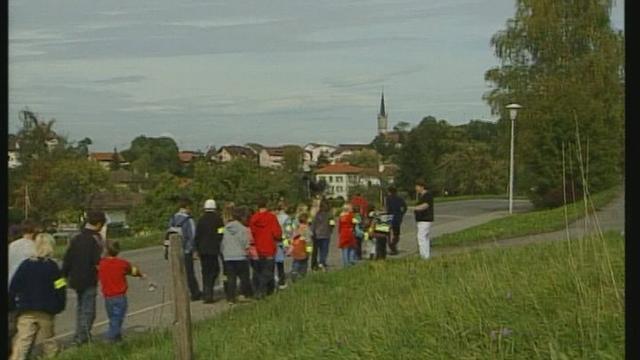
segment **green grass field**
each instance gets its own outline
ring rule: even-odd
[[[570,223],[583,217],[585,213],[583,200],[578,202],[552,209],[535,211],[511,215],[460,231],[435,237],[433,241],[433,246],[443,247],[450,246],[463,246],[540,233],[550,232],[563,229],[565,225],[565,208],[567,212],[567,218]],[[593,195],[592,200],[597,210],[608,204],[620,195],[620,189],[616,187]]]
[[[618,233],[607,233],[604,239],[586,239],[569,243],[563,239],[557,242],[473,252],[439,257],[426,261],[411,257],[383,262],[368,262],[343,271],[314,274],[262,302],[242,305],[213,319],[196,324],[194,328],[194,347],[197,358],[204,359],[532,359],[624,359],[624,239]],[[171,337],[166,331],[132,336],[119,345],[98,344],[65,352],[60,359],[173,359]]]

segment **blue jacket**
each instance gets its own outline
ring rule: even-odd
[[[58,266],[53,260],[45,258],[30,258],[22,262],[15,274],[11,282],[9,289],[9,297],[14,309],[21,311],[42,311],[54,315],[63,311],[66,304],[66,283]]]
[[[196,226],[195,222],[191,216],[185,212],[179,211],[171,217],[169,223],[169,227],[177,226],[181,224],[182,233],[183,241],[183,251],[185,254],[192,253],[196,247],[195,242],[195,238]]]

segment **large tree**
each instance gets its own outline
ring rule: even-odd
[[[169,172],[175,174],[179,174],[181,170],[178,154],[178,147],[175,141],[169,137],[155,137],[138,136],[132,142],[130,148],[121,152],[124,159],[130,163],[133,170],[141,174],[149,173],[150,174],[156,174],[164,172]]]
[[[610,20],[611,0],[517,0],[515,17],[508,20],[505,29],[495,34],[491,41],[495,54],[501,61],[501,65],[486,72],[485,77],[495,87],[484,96],[495,114],[501,114],[498,126],[504,144],[509,141],[509,120],[504,106],[514,101],[524,106],[516,120],[517,184],[531,190],[530,195],[535,204],[545,206],[558,204],[563,197],[548,197],[562,187],[562,147],[574,150],[569,155],[576,164],[580,157],[575,149],[582,149],[581,157],[589,162],[588,186],[595,191],[614,185],[619,181],[622,170],[624,146],[624,49],[623,33],[613,30]],[[577,175],[572,181],[578,185],[584,185]]]

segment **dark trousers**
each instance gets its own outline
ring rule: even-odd
[[[392,229],[391,240],[389,244],[389,246],[392,252],[397,252],[397,246],[399,242],[400,238],[400,233],[401,223],[393,223],[392,225]]]
[[[298,278],[303,277],[306,275],[308,267],[308,257],[307,259],[295,260],[293,261],[292,268],[292,281],[296,281]]]
[[[286,275],[285,271],[284,262],[277,262],[275,263],[276,267],[278,280],[278,285],[284,285],[286,282]]]
[[[314,247],[313,251],[319,255],[319,261],[318,259],[319,264],[325,267],[326,269],[327,265],[327,258],[329,250],[329,245],[330,239],[326,238],[328,239],[314,239]],[[313,267],[313,259],[312,261],[312,269]]]
[[[249,261],[245,260],[232,261],[224,261],[224,272],[226,279],[225,291],[227,300],[231,301],[235,301],[237,293],[237,283],[239,278],[240,284],[240,293],[246,297],[250,297],[253,293],[250,278],[250,268]]]
[[[376,244],[376,259],[385,259],[387,254],[387,244],[389,235],[387,234],[375,234]]]
[[[74,340],[77,344],[82,344],[91,340],[91,331],[96,315],[96,305],[97,287],[94,286],[80,291],[76,290],[77,297],[76,314],[76,330]]]
[[[363,238],[359,237],[356,236],[357,244],[355,251],[356,253],[356,258],[359,260],[363,259],[362,258],[362,246]]]
[[[215,282],[220,272],[219,255],[201,254],[200,256],[202,277],[203,287],[203,296],[204,300],[213,300],[214,288]]]
[[[318,241],[314,236],[313,241],[313,247],[311,257],[311,269],[315,271],[318,267],[318,260],[319,250],[318,245]]]
[[[257,284],[255,293],[257,299],[263,298],[267,295],[272,294],[275,289],[274,278],[274,265],[275,263],[273,258],[267,258],[261,257],[255,262],[256,266],[256,279]]]
[[[198,298],[202,296],[199,285],[195,276],[194,266],[193,255],[192,253],[185,253],[184,261],[186,270],[187,282],[192,299],[193,298]]]

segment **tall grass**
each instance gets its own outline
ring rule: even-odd
[[[604,237],[583,239],[582,251],[569,251],[569,242],[565,241],[451,255],[423,261],[413,257],[383,262],[369,262],[338,272],[315,274],[262,302],[241,306],[212,319],[198,323],[194,330],[195,353],[201,359],[319,359],[476,359],[480,358],[513,359],[551,358],[614,359],[624,358],[624,307],[618,296],[624,289],[624,240],[619,234],[609,233]],[[61,359],[173,359],[170,334],[160,332],[131,337],[122,345],[98,345],[67,351]]]

